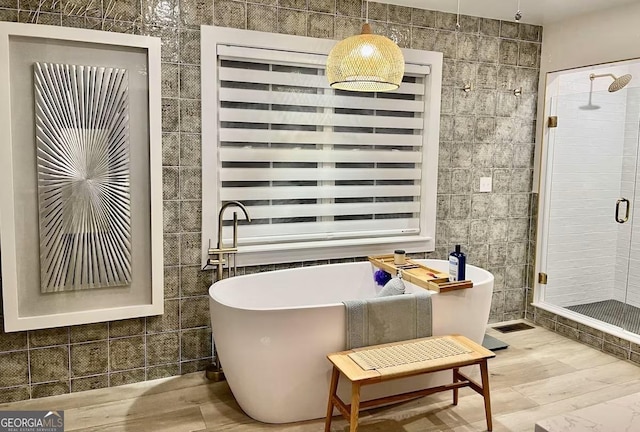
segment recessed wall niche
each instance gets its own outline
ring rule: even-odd
[[[25,24],[1,23],[0,28],[0,56],[8,61],[0,64],[0,117],[8,120],[0,135],[0,230],[5,330],[14,331],[54,327],[161,314],[163,310],[160,73],[160,42],[158,38]]]

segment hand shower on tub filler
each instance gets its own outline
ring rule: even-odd
[[[455,245],[455,250],[449,254],[449,281],[460,281],[465,280],[465,276],[466,256],[461,250],[461,245]]]

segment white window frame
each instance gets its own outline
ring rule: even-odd
[[[435,247],[439,135],[443,54],[438,52],[402,49],[406,64],[428,67],[430,71],[426,78],[423,135],[422,170],[420,206],[420,231],[417,235],[390,237],[345,239],[239,246],[236,261],[238,266],[343,258],[391,253],[395,249],[401,248],[409,252],[433,251]],[[217,231],[218,211],[220,207],[218,186],[219,182],[220,163],[218,155],[218,103],[216,95],[218,84],[218,48],[225,45],[240,47],[266,49],[326,56],[337,41],[330,40],[201,25],[202,152],[202,265],[206,264],[209,246],[217,244]]]

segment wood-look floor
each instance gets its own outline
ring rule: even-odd
[[[640,368],[539,327],[534,329],[505,334],[490,329],[488,333],[508,343],[511,347],[497,352],[497,356],[489,362],[494,431],[533,431],[535,421],[640,391]],[[323,431],[323,419],[284,425],[270,425],[257,422],[245,415],[236,404],[226,383],[209,383],[202,372],[183,376],[105,389],[0,405],[0,410],[17,409],[65,410],[66,431],[101,431],[152,432],[173,431],[221,432],[272,431],[299,432]],[[359,431],[363,432],[486,431],[482,398],[467,388],[460,392],[459,406],[451,407],[451,396],[448,392],[389,407],[361,412]],[[346,420],[335,417],[331,431],[348,431]]]

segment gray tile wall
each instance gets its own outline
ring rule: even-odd
[[[253,1],[139,0],[0,0],[0,20],[86,28],[162,37],[162,87],[165,302],[164,316],[8,334],[0,330],[0,403],[111,386],[202,370],[210,362],[211,350],[207,292],[212,276],[199,270],[201,206],[200,129],[200,24],[207,24],[340,40],[360,31],[365,9],[361,0],[257,0]],[[541,27],[462,15],[460,32],[455,32],[456,15],[371,2],[368,13],[375,32],[387,35],[403,47],[440,51],[445,55],[441,133],[436,251],[425,256],[444,259],[456,243],[462,244],[470,263],[488,268],[497,277],[490,320],[495,321],[522,317],[531,264],[530,212],[535,116],[540,55]],[[272,270],[276,268],[318,264],[322,261],[243,268],[244,273]],[[494,193],[478,193],[480,176],[493,177]],[[466,94],[461,88],[469,83],[474,89]],[[522,87],[522,96],[514,97],[513,89]]]

